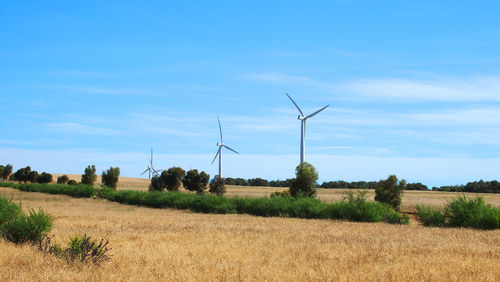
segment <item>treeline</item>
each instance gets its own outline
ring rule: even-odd
[[[226,177],[228,178],[224,178],[224,184],[227,185],[248,186],[258,186],[279,187],[289,187],[291,179],[283,180],[273,180],[269,181],[265,179],[261,178],[253,178],[249,179],[237,178]]]
[[[251,186],[256,186],[279,187],[290,187],[290,184],[293,179],[281,180],[273,180],[269,181],[265,179],[261,178],[253,178],[249,179],[237,178],[231,178],[229,177],[224,179],[224,185]],[[332,189],[375,189],[379,181],[368,181],[370,182],[362,181],[348,182],[340,180],[338,181],[325,181],[320,185],[316,185],[321,188]],[[409,183],[405,185],[404,190],[428,190],[427,186],[421,183]]]
[[[497,180],[491,181],[487,181],[479,180],[481,181],[469,182],[465,185],[444,186],[438,187],[433,187],[432,190],[435,191],[456,192],[460,192],[483,193],[500,193],[500,184]]]

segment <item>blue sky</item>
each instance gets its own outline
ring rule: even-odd
[[[166,168],[177,165],[186,169],[199,168],[215,176],[218,166],[210,164],[217,149],[218,134],[217,115],[221,118],[225,143],[242,153],[223,152],[223,175],[233,177],[279,179],[292,178],[299,159],[300,124],[297,111],[285,95],[289,93],[307,114],[329,103],[329,108],[308,121],[306,136],[306,159],[318,168],[321,180],[378,180],[394,174],[409,181],[433,185],[459,184],[480,179],[499,179],[500,163],[500,4],[495,1],[343,1],[104,1],[15,1],[2,4],[0,11],[0,114],[0,160],[17,168],[30,165],[36,170],[63,173],[81,173],[88,164],[95,163],[99,171],[119,165],[123,176],[137,177],[147,166],[150,147],[154,147],[156,168]]]

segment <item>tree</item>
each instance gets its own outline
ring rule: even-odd
[[[316,182],[318,178],[318,174],[315,168],[310,164],[306,162],[303,162],[296,167],[296,178],[290,180],[290,190],[289,188],[290,194],[294,197],[314,197],[316,194]]]
[[[59,176],[57,179],[57,184],[67,184],[68,180],[69,182],[69,177],[66,175],[61,175],[63,176]]]
[[[165,178],[167,174],[167,172],[166,171],[162,171],[161,175],[159,176],[156,175],[151,178],[151,182],[149,186],[149,191],[163,191],[165,188],[166,190],[166,185],[164,181],[163,181]]]
[[[23,182],[25,183],[29,181],[34,177],[34,173],[32,171],[30,166],[28,166],[24,168],[21,168],[14,173],[12,178],[14,181]]]
[[[218,175],[217,174],[214,178],[210,183],[209,188],[209,192],[220,196],[224,194],[226,190],[225,189],[224,180]]]
[[[181,186],[183,177],[185,176],[185,172],[182,168],[178,167],[170,167],[166,172],[166,177],[164,178],[164,182],[168,191],[175,191],[179,190],[180,186]],[[163,176],[163,171],[162,174]]]
[[[199,174],[197,169],[193,169],[188,171],[182,180],[182,181],[184,188],[190,191],[195,191],[199,194],[203,194],[203,193],[206,189],[208,185],[210,178],[209,174],[208,174],[203,171]]]
[[[7,164],[4,168],[1,177],[2,175],[2,178],[6,180],[10,178],[8,177],[12,174],[13,170],[13,166],[11,164]]]
[[[106,186],[115,189],[117,188],[117,184],[119,180],[120,171],[119,167],[113,168],[114,167],[110,167],[107,171],[103,171],[102,174],[102,183]]]
[[[50,173],[42,172],[41,174],[36,177],[36,182],[42,184],[47,183],[51,183],[53,179],[53,177]]]
[[[97,178],[95,165],[90,166],[90,164],[85,170],[83,176],[82,174],[81,180],[82,184],[89,185],[94,185],[95,181],[96,183]]]
[[[428,187],[425,185],[419,182],[417,183],[408,183],[405,188],[405,190],[428,190]]]
[[[3,165],[0,165],[0,178],[3,179],[4,179],[3,176],[3,172],[5,168]]]
[[[77,185],[78,184],[75,180],[71,179],[72,180],[68,180],[67,184],[70,185]]]
[[[394,208],[395,210],[399,211],[402,199],[403,190],[404,190],[406,186],[406,182],[403,178],[398,184],[398,180],[395,175],[391,175],[385,180],[379,181],[375,190],[375,201],[388,204]]]

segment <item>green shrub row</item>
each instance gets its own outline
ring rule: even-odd
[[[0,186],[18,189],[25,192],[37,192],[53,194],[62,194],[74,197],[86,197],[88,198],[96,195],[96,189],[92,186],[81,184],[76,185],[58,184],[46,184],[28,183],[22,184],[6,182],[0,182]]]
[[[52,227],[53,219],[49,214],[44,213],[41,209],[37,212],[30,208],[28,215],[24,213],[21,207],[21,204],[16,204],[4,197],[0,196],[0,235],[6,240],[16,243],[26,243],[24,242],[36,243],[46,236]]]
[[[500,229],[500,207],[495,207],[485,203],[484,199],[481,197],[470,199],[463,195],[459,196],[447,204],[443,211],[426,206],[417,205],[417,215],[419,219],[425,226],[445,227],[467,227],[487,230]]]
[[[328,219],[339,219],[364,222],[386,222],[396,224],[406,224],[410,221],[407,216],[394,211],[390,206],[376,202],[366,202],[342,201],[331,204],[326,203],[314,198],[302,198],[282,197],[260,198],[239,197],[233,198],[204,194],[205,195],[190,194],[176,191],[166,192],[118,191],[104,188],[98,190],[98,196],[111,201],[132,205],[137,205],[158,208],[165,208],[188,209],[194,212],[223,214],[234,213],[270,217],[278,216],[285,217]]]
[[[306,218],[329,219],[337,219],[364,222],[384,222],[396,224],[408,224],[409,218],[396,212],[388,205],[377,202],[347,200],[329,204],[314,198],[273,197],[269,198],[229,198],[221,196],[191,194],[177,191],[163,192],[148,192],[127,190],[123,191],[116,191],[110,188],[104,188],[96,189],[92,186],[82,185],[42,184],[21,184],[0,182],[0,186],[5,186],[29,192],[42,192],[56,194],[63,194],[75,197],[90,197],[96,195],[107,200],[132,205],[137,205],[158,208],[166,208],[187,209],[195,212],[225,214],[230,213],[247,214],[268,217],[272,216]]]

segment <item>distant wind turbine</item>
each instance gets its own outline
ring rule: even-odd
[[[219,116],[218,118],[218,122],[220,133],[220,142],[221,143],[217,142],[217,145],[219,148],[211,164],[213,164],[218,155],[219,159],[219,177],[222,178],[222,162],[221,158],[222,152],[222,148],[224,147],[229,150],[235,152],[233,153],[239,154],[238,152],[233,149],[229,147],[223,143],[221,126]]]
[[[152,174],[158,176],[159,174],[157,173],[161,170],[155,170],[153,167],[153,150],[151,147],[151,153],[150,162],[147,168],[141,175],[149,171],[149,175],[148,179],[151,179]]]
[[[301,134],[300,155],[300,163],[303,163],[305,160],[305,140],[306,124],[306,120],[314,116],[328,107],[329,105],[326,106],[322,108],[307,116],[304,116],[304,115],[302,111],[292,98],[286,93],[285,93],[292,102],[296,107],[298,110],[300,114],[298,117],[299,120],[301,120]]]

